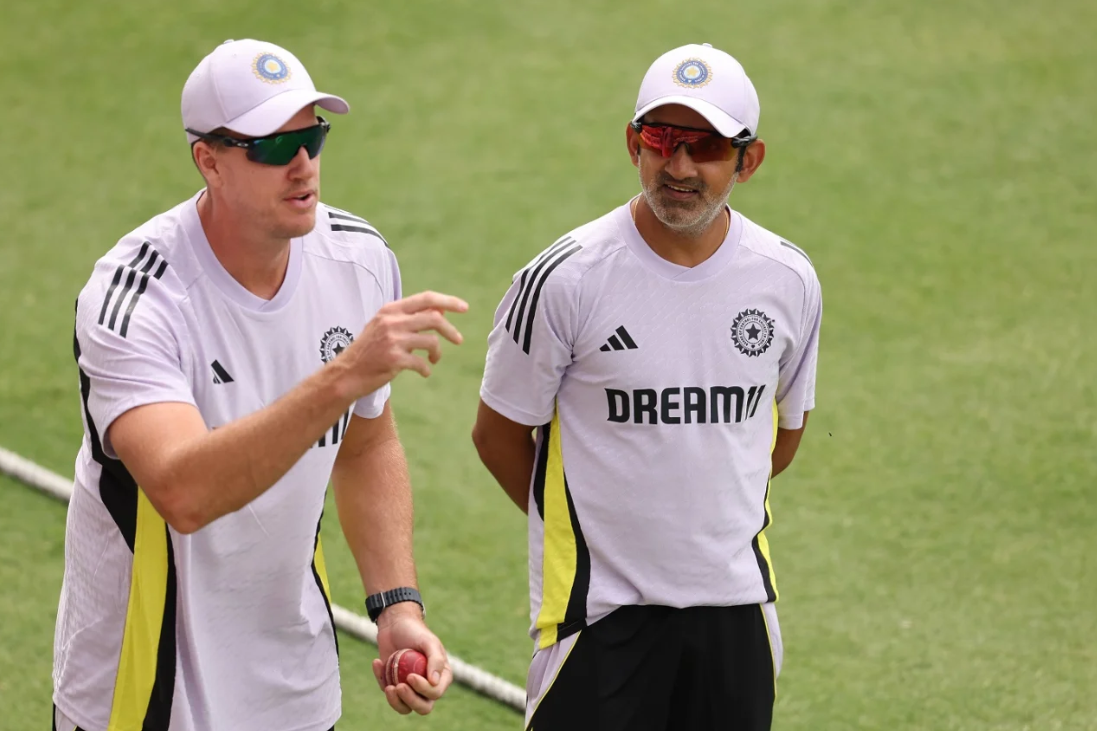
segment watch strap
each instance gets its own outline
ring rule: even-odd
[[[415,602],[425,614],[425,607],[420,593],[417,589],[410,587],[400,587],[394,589],[369,595],[365,603],[368,615],[371,621],[376,622],[384,610],[391,605],[404,602]]]

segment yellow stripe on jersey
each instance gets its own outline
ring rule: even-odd
[[[539,631],[539,647],[545,648],[557,643],[557,628],[564,620],[576,573],[577,557],[577,545],[567,498],[562,454],[559,411],[558,406],[550,426],[547,460],[544,478],[544,539],[542,580],[543,598],[536,626]]]
[[[316,543],[316,547],[314,553],[314,562],[315,569],[320,579],[323,591],[329,605],[331,602],[331,593],[322,546],[322,538],[317,534]]]
[[[769,583],[773,590],[774,602],[779,601],[779,591],[776,583],[776,579],[767,538],[763,529],[757,537],[759,548],[768,569]],[[765,501],[765,509],[767,529],[772,523],[772,518],[770,510],[767,486],[767,495]]]
[[[138,487],[136,527],[129,598],[108,731],[141,731],[148,708],[156,676],[159,643],[163,620],[168,579],[168,536],[165,523]]]
[[[775,398],[772,406],[773,424],[771,444],[771,456],[776,446],[778,431],[779,416],[777,403]]]
[[[765,565],[765,569],[768,573],[768,582],[772,590],[774,603],[779,600],[779,593],[767,538],[765,532],[772,523],[772,515],[769,502],[770,482],[767,481],[764,503],[765,518],[762,529],[756,537],[757,546]],[[773,430],[771,442],[771,456],[776,446],[779,414],[775,399],[772,406]]]

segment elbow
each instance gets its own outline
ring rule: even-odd
[[[471,435],[473,443],[482,462],[486,462],[486,458],[488,451],[489,438],[484,427],[479,423],[474,425]]]
[[[168,486],[160,485],[143,489],[151,504],[163,520],[178,533],[188,535],[196,532],[212,521],[192,497],[194,493],[184,486],[176,484]]]
[[[202,520],[197,516],[192,514],[177,514],[170,518],[164,517],[166,523],[177,532],[184,535],[189,535],[194,533],[205,526],[206,522]]]
[[[481,463],[491,471],[496,463],[505,455],[508,447],[507,435],[496,430],[494,431],[478,423],[473,429],[471,437]]]

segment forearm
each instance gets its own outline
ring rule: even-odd
[[[398,438],[393,436],[369,445],[363,452],[348,459],[338,459],[333,475],[333,483],[340,524],[357,565],[367,595],[400,587],[418,587],[413,554],[413,505],[410,482],[405,455]]]
[[[160,474],[162,492],[179,514],[182,530],[196,530],[224,515],[241,509],[280,480],[339,418],[350,408],[353,398],[341,389],[339,369],[330,366],[322,369],[266,408],[180,443],[168,453]]]
[[[529,495],[530,486],[535,464],[536,452],[535,442],[531,434],[527,434],[524,439],[506,439],[484,437],[474,439],[480,459],[508,496],[524,513],[528,513]]]

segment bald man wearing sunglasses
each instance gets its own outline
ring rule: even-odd
[[[54,718],[57,729],[93,731],[329,731],[341,714],[338,649],[320,535],[327,483],[332,481],[341,526],[359,569],[382,656],[410,647],[428,656],[427,675],[386,687],[379,658],[373,670],[390,706],[402,713],[428,713],[453,679],[444,648],[425,624],[412,553],[412,505],[407,466],[388,401],[391,379],[406,369],[428,376],[440,357],[440,337],[459,344],[462,336],[442,314],[468,308],[459,298],[428,292],[402,298],[399,268],[383,236],[362,217],[320,203],[320,154],[331,126],[314,109],[340,114],[350,111],[344,99],[317,91],[303,65],[288,51],[266,42],[228,41],[199,62],[182,93],[183,125],[205,187],[193,197],[135,229],[99,260],[77,303],[74,348],[79,370],[85,431],[67,523],[65,571],[55,637]]]
[[[736,59],[705,44],[676,48],[656,60],[646,73],[626,136],[627,151],[639,174],[642,192],[607,215],[569,232],[518,273],[495,315],[473,438],[482,460],[509,496],[529,517],[531,634],[536,646],[528,677],[527,728],[542,731],[719,729],[741,731],[769,730],[782,649],[776,614],[777,586],[768,540],[770,479],[788,468],[799,445],[814,397],[821,304],[820,284],[805,252],[727,207],[734,184],[749,181],[765,159],[765,144],[756,137],[760,105],[753,85]]]

